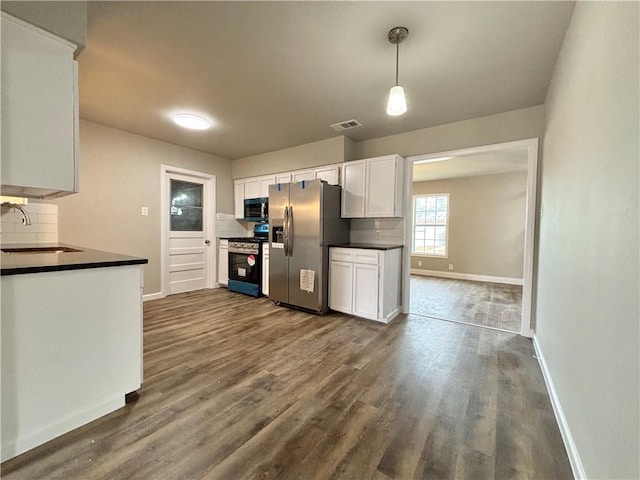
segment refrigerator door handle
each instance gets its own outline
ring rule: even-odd
[[[292,256],[293,244],[293,237],[292,233],[293,225],[293,209],[291,205],[289,208],[288,220],[287,218],[288,226],[287,225],[288,238],[288,252],[289,256]]]
[[[285,257],[289,256],[288,251],[288,225],[289,209],[286,205],[284,212],[283,227],[283,241],[284,251]]]

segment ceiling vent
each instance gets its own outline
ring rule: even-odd
[[[340,122],[330,125],[330,127],[336,131],[340,131],[361,127],[362,125],[360,122],[354,119],[353,119],[345,121],[341,122]]]

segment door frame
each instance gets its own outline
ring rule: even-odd
[[[526,148],[528,156],[525,225],[523,279],[522,314],[520,335],[527,337],[532,337],[532,317],[534,269],[535,239],[535,232],[537,221],[537,183],[539,139],[535,138],[488,145],[410,156],[406,158],[405,185],[405,212],[412,212],[413,174],[413,165],[415,161],[446,156],[455,156],[493,152],[518,148]],[[408,214],[405,215],[403,239],[404,249],[407,253],[403,259],[402,292],[402,313],[409,313],[410,299],[410,278],[412,231],[412,223]]]
[[[168,177],[172,174],[185,175],[201,181],[205,184],[205,205],[210,206],[203,216],[203,231],[205,238],[210,239],[211,243],[205,247],[205,260],[206,288],[213,288],[217,262],[216,229],[215,221],[216,215],[216,176],[214,175],[173,166],[161,164],[160,186],[161,196],[159,209],[161,220],[161,293],[163,297],[169,294],[169,244],[168,240],[169,218],[169,200],[170,194]]]

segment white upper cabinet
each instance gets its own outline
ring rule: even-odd
[[[269,195],[269,186],[276,183],[275,179],[275,175],[271,175],[267,176],[261,177],[260,182],[260,193],[259,197],[268,197]]]
[[[398,155],[390,155],[352,162],[343,163],[343,179],[342,216],[346,218],[361,218],[402,217],[404,168],[404,159]]]
[[[343,165],[342,192],[342,204],[341,209],[343,218],[361,218],[365,216],[365,204],[364,200],[365,190],[365,173],[366,171],[365,160],[349,162]]]
[[[402,217],[403,211],[402,207],[404,170],[404,159],[398,155],[383,156],[366,160],[366,170],[365,217]]]
[[[314,179],[314,170],[299,170],[301,171],[296,171],[292,172],[292,182],[309,181]]]
[[[273,184],[306,181],[317,179],[323,180],[330,184],[336,185],[340,185],[340,173],[342,166],[341,164],[333,164],[309,169],[299,170],[255,177],[239,179],[234,181],[234,193],[235,219],[242,219],[244,215],[244,199],[265,197],[269,197],[269,186]]]
[[[276,183],[290,183],[292,180],[292,176],[291,172],[284,172],[286,173],[281,173],[276,175]]]
[[[2,12],[1,25],[1,75],[2,195],[38,198],[52,198],[77,192],[78,114],[77,65],[73,58],[76,45]]]
[[[244,219],[244,204],[245,184],[244,180],[234,180],[234,217],[237,219]]]
[[[332,185],[340,185],[340,165],[329,165],[327,166],[319,167],[314,170],[314,178],[323,180]]]
[[[251,178],[245,179],[244,184],[244,199],[256,198],[261,197],[262,188],[261,187],[261,178],[257,177],[255,178]]]

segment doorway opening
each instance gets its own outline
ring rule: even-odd
[[[161,249],[162,266],[161,270],[163,295],[181,293],[213,287],[216,261],[215,222],[215,175],[163,165],[161,165],[161,210],[162,214],[161,229],[162,234]]]
[[[411,157],[407,161],[406,210],[404,236],[405,252],[403,282],[403,312],[514,332],[529,337],[531,333],[531,313],[538,139],[526,140]]]

